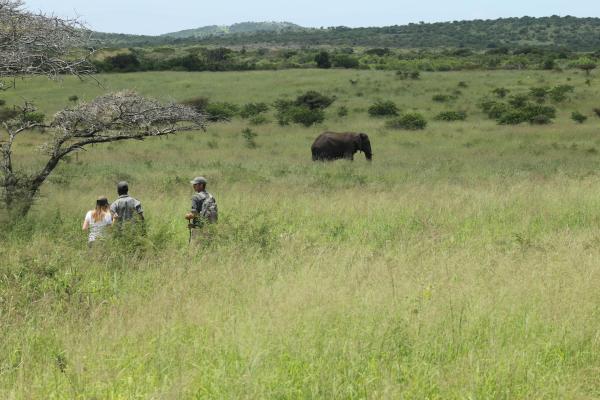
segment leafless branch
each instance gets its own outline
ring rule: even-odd
[[[32,75],[42,75],[52,77],[62,74],[85,75],[93,72],[93,67],[88,60],[91,53],[91,49],[86,49],[86,45],[89,41],[90,32],[76,20],[68,20],[42,14],[35,14],[24,9],[22,0],[0,0],[0,78],[11,78]],[[10,82],[0,82],[0,89],[5,89],[11,87]]]
[[[205,116],[186,106],[174,103],[164,104],[156,100],[145,98],[131,91],[124,91],[99,97],[88,103],[81,104],[74,108],[64,110],[56,114],[50,126],[31,122],[22,117],[20,126],[16,120],[5,124],[5,128],[9,133],[9,141],[1,144],[2,156],[0,167],[5,179],[0,182],[3,194],[3,203],[10,207],[18,198],[20,214],[27,213],[42,184],[65,156],[92,144],[104,143],[127,140],[142,140],[149,137],[162,136],[182,131],[203,130],[206,126]],[[48,127],[51,139],[41,147],[48,158],[43,167],[36,173],[29,175],[15,172],[12,163],[12,145],[18,134],[39,126]],[[28,112],[35,110],[26,104]]]

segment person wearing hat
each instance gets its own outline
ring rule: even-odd
[[[214,196],[206,191],[207,180],[203,177],[199,176],[190,181],[193,187],[195,193],[192,195],[191,210],[184,216],[188,221],[188,227],[190,230],[190,243],[197,240],[200,236],[200,231],[206,222],[213,223],[217,221],[218,215],[217,205]],[[203,236],[206,240],[206,232]]]
[[[117,184],[117,190],[119,197],[114,201],[110,207],[110,210],[113,215],[114,220],[122,226],[123,221],[133,221],[136,214],[142,222],[144,220],[143,209],[140,201],[128,195],[128,182],[122,181]]]
[[[109,209],[109,203],[107,197],[101,196],[96,201],[96,206],[94,210],[88,211],[84,219],[82,228],[85,232],[89,230],[88,239],[88,246],[92,246],[94,242],[104,236],[106,228],[111,226],[113,222],[111,213]]]

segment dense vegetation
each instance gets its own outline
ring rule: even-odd
[[[525,69],[559,70],[569,68],[594,69],[600,60],[600,53],[578,53],[565,49],[519,48],[511,50],[504,48],[475,51],[467,49],[407,50],[384,48],[332,48],[274,49],[266,48],[248,49],[244,48],[238,49],[195,45],[193,46],[169,46],[108,49],[98,52],[95,57],[95,65],[100,72],[131,72],[171,70],[180,71],[227,71],[272,70],[302,68],[322,68],[395,70],[400,79],[419,79],[419,71],[447,71],[470,70]]]
[[[184,31],[160,36],[144,36],[109,34],[97,34],[95,37],[107,45],[124,47],[150,45],[179,44],[198,44],[222,46],[320,46],[324,45],[405,48],[437,48],[444,47],[478,49],[500,48],[505,47],[512,48],[532,46],[539,47],[566,47],[575,51],[594,51],[600,49],[600,18],[585,18],[552,16],[540,18],[527,17],[490,20],[458,21],[435,23],[413,23],[402,26],[363,28],[333,27],[318,29],[305,29],[292,25],[282,25],[287,29],[277,29],[269,31],[269,25],[248,26],[243,24],[241,30],[210,27]],[[205,32],[213,32],[213,35],[205,36]]]

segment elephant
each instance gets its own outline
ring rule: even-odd
[[[354,154],[358,151],[363,151],[368,161],[372,161],[372,153],[370,141],[368,135],[364,133],[358,133],[346,132],[342,133],[330,132],[324,132],[316,138],[311,147],[313,161],[319,161],[341,159],[353,160]]]

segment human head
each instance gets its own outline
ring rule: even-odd
[[[118,195],[124,195],[128,194],[128,184],[126,181],[122,181],[118,183],[117,186]]]
[[[95,209],[92,214],[92,219],[93,217],[94,222],[97,222],[103,218],[103,213],[108,213],[109,209],[109,204],[108,199],[104,196],[99,196],[96,201],[96,205]]]
[[[190,181],[196,191],[198,192],[204,190],[206,187],[207,181],[204,177],[200,176],[199,176]]]
[[[96,208],[99,208],[108,207],[109,203],[107,197],[103,196],[101,196],[97,198],[96,203]]]

